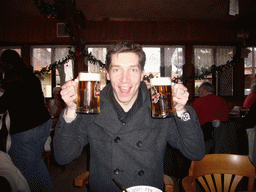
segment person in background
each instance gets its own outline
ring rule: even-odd
[[[200,86],[198,90],[199,94],[199,98],[196,99],[193,104],[193,107],[196,112],[197,115],[200,123],[200,125],[204,125],[207,122],[212,122],[216,120],[220,121],[227,121],[229,118],[229,112],[228,108],[227,103],[224,99],[214,94],[215,92],[213,85],[208,82],[203,82]]]
[[[85,145],[90,144],[90,170],[89,181],[90,191],[97,192],[120,192],[120,188],[113,181],[114,178],[126,188],[138,185],[146,185],[155,187],[163,190],[164,183],[163,176],[164,174],[163,163],[164,154],[167,142],[173,147],[178,149],[188,158],[192,160],[199,160],[203,158],[205,154],[203,135],[195,112],[192,107],[186,105],[189,94],[186,87],[181,84],[177,84],[173,87],[175,107],[175,114],[173,117],[164,119],[153,119],[151,116],[151,97],[143,80],[144,72],[144,67],[146,58],[141,46],[130,42],[122,42],[117,44],[107,53],[106,60],[107,79],[110,81],[100,93],[101,106],[101,113],[88,115],[82,114],[76,114],[76,109],[77,89],[78,83],[74,81],[70,81],[62,86],[61,95],[67,106],[60,117],[55,130],[55,134],[53,143],[55,159],[61,165],[69,163],[80,155]]]
[[[255,119],[256,111],[256,83],[253,83],[251,87],[251,92],[246,98],[244,101],[243,106],[244,109],[245,107],[248,111],[248,113],[246,112],[245,116],[242,120],[243,127],[245,128],[248,136],[249,150],[249,157],[255,166],[256,166],[256,144],[255,140],[256,128],[256,123]]]
[[[41,157],[43,151],[43,147],[50,134],[51,124],[51,117],[46,107],[40,81],[30,69],[26,65],[17,52],[13,50],[5,50],[2,54],[0,68],[4,72],[4,77],[2,87],[5,91],[3,95],[0,98],[0,114],[7,110],[9,111],[11,125],[10,126],[11,143],[12,142],[9,154],[15,166],[19,169],[26,179],[29,184],[31,191],[52,191],[54,188],[46,166]]]
[[[256,84],[253,84],[251,87],[251,92],[246,98],[243,104],[243,107],[247,108],[245,109],[250,109],[252,105],[252,104],[256,102]]]
[[[6,192],[30,192],[30,189],[28,184],[26,180],[20,171],[13,163],[9,155],[8,156],[8,152],[11,146],[11,140],[9,132],[10,130],[10,119],[8,111],[3,112],[5,113],[0,113],[0,141],[1,139],[0,148],[0,185],[2,189]],[[0,87],[0,97],[2,96],[5,91]]]
[[[64,101],[62,99],[60,94],[61,88],[62,87],[54,87],[53,90],[53,99],[49,100],[49,102],[47,106],[47,107],[50,111],[50,113],[52,116],[53,117],[59,117],[59,115],[60,115],[62,111],[65,107],[66,106]]]
[[[206,154],[211,153],[212,153],[214,149],[213,134],[214,127],[218,126],[221,122],[229,120],[229,112],[228,108],[227,103],[224,99],[214,94],[215,90],[212,84],[208,82],[203,82],[200,86],[198,90],[199,94],[199,98],[196,99],[193,104],[193,107],[196,112],[197,115],[202,129],[204,133],[205,146],[206,150]]]
[[[7,152],[7,148],[9,150],[11,144],[11,140],[9,132],[10,126],[10,121],[9,112],[7,111],[2,112],[4,113],[0,113],[0,151]],[[0,97],[2,96],[5,91],[0,86]]]
[[[248,136],[248,141],[249,153],[249,157],[251,161],[254,165],[256,168],[256,139],[255,141],[256,135],[256,102],[254,102],[251,106],[250,110],[248,112],[245,116],[246,117],[242,118],[242,122],[243,128],[245,128],[247,132]]]

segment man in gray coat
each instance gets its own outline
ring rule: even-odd
[[[188,158],[192,160],[199,160],[203,158],[205,154],[205,149],[202,131],[195,112],[190,106],[185,106],[187,102],[189,94],[186,87],[181,84],[177,84],[173,87],[175,107],[175,116],[164,119],[155,119],[151,117],[151,99],[145,83],[143,82],[145,59],[145,54],[141,46],[128,42],[120,42],[107,53],[106,61],[107,79],[111,81],[101,92],[101,110],[99,114],[88,115],[80,114],[76,114],[77,82],[71,80],[62,86],[61,95],[67,106],[60,117],[58,124],[55,129],[54,146],[54,152],[56,161],[60,164],[67,164],[80,155],[85,145],[90,144],[90,174],[89,179],[90,191],[97,192],[121,192],[120,188],[113,182],[114,178],[118,181],[126,188],[138,185],[146,185],[155,187],[163,190],[164,183],[163,162],[165,149],[167,142],[172,146],[178,149]]]

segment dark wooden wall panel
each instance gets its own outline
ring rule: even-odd
[[[208,43],[212,44],[219,43],[234,43],[237,41],[236,34],[233,23],[229,21],[216,21],[207,19],[209,20],[179,20],[157,21],[129,21],[111,20],[89,21],[88,20],[86,29],[81,30],[81,36],[85,43],[106,43],[115,42],[123,40],[130,40],[141,43],[156,44],[184,44],[189,42],[200,43]],[[67,44],[65,43],[74,44],[69,38],[57,38],[56,31],[56,26],[57,20],[50,20],[44,19],[38,20],[34,19],[6,21],[0,24],[1,28],[0,41],[7,42],[18,43],[41,44]]]

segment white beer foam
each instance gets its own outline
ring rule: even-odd
[[[169,77],[160,77],[158,78],[154,78],[150,79],[150,84],[153,86],[169,85],[172,85],[171,78]]]
[[[101,75],[98,73],[92,73],[80,72],[79,75],[79,81],[100,81],[100,79]]]

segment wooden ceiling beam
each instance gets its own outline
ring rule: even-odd
[[[82,44],[83,44],[80,33],[80,27],[83,28],[85,28],[85,21],[82,20],[79,15],[78,12],[74,6],[72,1],[70,0],[54,0],[64,13],[66,17],[66,20],[68,27],[69,25],[68,29],[71,32],[74,39],[73,40],[77,45]]]

